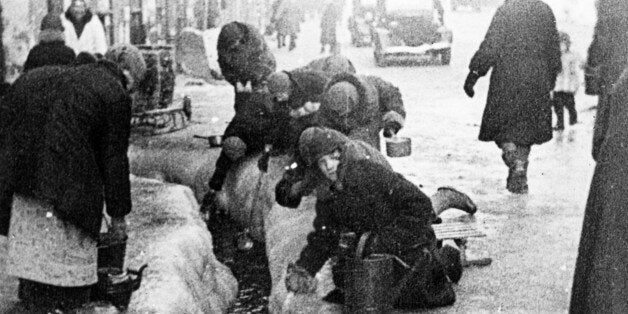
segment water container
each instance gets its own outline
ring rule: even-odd
[[[388,313],[392,311],[393,307],[390,293],[393,287],[393,260],[392,256],[384,254],[372,254],[364,258],[349,259],[347,262],[347,272],[345,278],[345,304],[343,313]]]

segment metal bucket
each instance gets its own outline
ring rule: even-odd
[[[101,233],[99,238],[98,245],[98,251],[97,268],[112,268],[123,269],[126,250],[126,244],[127,240],[115,240],[111,237],[109,233]]]
[[[405,157],[411,155],[411,139],[406,137],[396,137],[396,136],[386,140],[386,152],[389,157]]]
[[[393,310],[393,305],[390,293],[392,289],[393,279],[393,257],[385,254],[372,254],[363,259],[356,259],[348,261],[348,270],[345,276],[345,304],[343,313],[388,313]]]

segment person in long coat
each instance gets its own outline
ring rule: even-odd
[[[390,169],[386,162],[369,158],[355,158],[354,154],[363,154],[385,160],[375,149],[363,142],[351,140],[339,132],[331,129],[313,127],[304,131],[299,141],[299,150],[309,167],[318,168],[318,174],[324,181],[319,188],[326,189],[328,198],[317,198],[314,230],[308,236],[307,243],[296,262],[289,265],[286,283],[288,291],[299,293],[311,292],[315,283],[314,277],[326,261],[334,255],[339,261],[333,268],[335,289],[323,299],[330,302],[344,303],[344,274],[349,270],[345,259],[353,257],[336,254],[342,233],[354,232],[356,240],[366,233],[372,233],[366,254],[381,253],[396,255],[416,271],[407,270],[395,274],[395,283],[408,274],[411,278],[394,302],[396,306],[407,308],[425,306],[429,307],[449,305],[456,300],[448,274],[455,282],[459,279],[462,271],[457,250],[450,248],[439,251],[431,224],[435,218],[430,199],[413,184]],[[446,270],[445,265],[457,265]],[[292,202],[292,208],[299,202]]]
[[[628,252],[625,248],[628,241],[628,213],[625,206],[628,202],[628,69],[627,67],[608,95],[608,118],[603,126],[605,133],[597,151],[596,159],[597,163],[593,175],[585,212],[574,276],[569,309],[569,313],[628,313]]]
[[[43,18],[40,29],[39,39],[39,43],[30,50],[23,68],[24,73],[35,68],[47,65],[71,65],[75,60],[76,55],[73,49],[65,45],[64,34],[64,28],[60,18],[57,14],[48,14]]]
[[[320,39],[321,47],[321,53],[324,53],[327,45],[331,46],[330,47],[330,52],[333,53],[337,51],[337,36],[336,29],[341,17],[341,9],[336,1],[326,1],[323,11],[321,19],[321,35]]]
[[[49,66],[31,70],[16,80],[1,102],[2,123],[0,130],[12,130],[2,133],[0,152],[0,186],[3,196],[13,197],[9,214],[3,206],[0,217],[10,219],[0,221],[0,230],[8,232],[8,252],[6,270],[9,275],[20,278],[19,298],[48,312],[71,311],[88,301],[90,289],[97,281],[97,243],[103,219],[103,204],[111,220],[111,232],[114,240],[126,239],[126,216],[131,210],[128,150],[130,132],[131,102],[128,92],[143,75],[145,67],[139,50],[131,46],[108,55],[106,61],[73,67]]]
[[[77,55],[82,52],[87,52],[96,55],[102,56],[107,52],[108,48],[107,40],[104,28],[99,18],[91,12],[87,5],[85,0],[72,0],[68,10],[61,15],[62,22],[65,30],[65,36],[66,44],[74,50]]]
[[[605,127],[608,125],[607,120],[609,119],[607,102],[609,94],[622,71],[628,63],[628,31],[628,2],[620,0],[600,0],[596,2],[598,19],[595,26],[593,39],[589,47],[588,52],[586,66],[592,68],[596,68],[599,91],[597,111],[594,128],[593,145],[593,157],[596,158],[599,149],[604,140],[605,133]]]
[[[554,87],[557,75],[561,70],[561,55],[554,14],[548,5],[539,0],[507,0],[497,10],[482,43],[470,62],[468,75],[463,88],[470,98],[474,95],[473,87],[479,78],[485,75],[492,69],[488,96],[479,135],[479,141],[494,141],[502,150],[502,157],[509,170],[506,188],[513,193],[528,193],[527,179],[528,157],[532,145],[545,143],[552,138],[552,115],[550,101],[550,93]]]
[[[286,37],[290,36],[289,50],[292,50],[296,48],[296,43],[297,35],[300,30],[300,24],[302,17],[302,13],[295,0],[276,0],[279,2],[276,6],[276,10],[273,12],[273,16],[271,18],[271,23],[274,23],[277,33],[278,48],[283,48],[286,44]]]

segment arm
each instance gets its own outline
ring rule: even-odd
[[[313,223],[315,230],[308,234],[306,246],[302,250],[299,258],[296,262],[297,265],[307,270],[311,276],[315,276],[325,263],[334,253],[338,243],[338,234],[332,230],[333,228],[329,221],[327,221],[324,211],[325,203],[318,201],[316,205],[317,213]]]
[[[505,26],[507,22],[500,7],[496,12],[489,27],[486,35],[478,50],[474,55],[470,63],[469,68],[470,72],[475,72],[478,76],[483,76],[495,65],[499,58],[499,52],[502,41],[503,42],[505,34]]]
[[[379,111],[383,114],[382,119],[384,130],[389,131],[396,134],[404,126],[406,114],[401,94],[398,88],[392,84],[378,77],[370,76],[367,78],[373,82],[376,87],[377,87],[379,99]]]

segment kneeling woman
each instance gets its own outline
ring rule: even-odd
[[[385,163],[378,162],[377,158],[369,158],[369,151],[374,149],[363,142],[350,140],[339,132],[329,129],[314,127],[303,132],[299,140],[300,153],[308,167],[317,168],[320,181],[316,189],[317,197],[314,231],[309,234],[307,244],[294,264],[289,265],[286,285],[289,292],[304,293],[311,291],[316,282],[314,276],[329,258],[336,256],[338,261],[333,268],[334,282],[337,288],[325,297],[326,301],[342,303],[346,257],[336,251],[341,234],[354,233],[357,238],[370,231],[371,236],[365,251],[367,255],[371,253],[395,254],[407,267],[413,269],[409,282],[395,302],[397,307],[405,308],[442,306],[452,304],[456,298],[450,282],[459,280],[462,271],[457,250],[450,247],[440,250],[431,225],[436,217],[429,197],[401,175],[395,172]],[[278,202],[285,206],[296,207],[300,198],[303,181],[281,180],[276,189]],[[408,269],[395,275],[397,282],[412,270]],[[365,158],[355,158],[357,152],[366,155]]]

